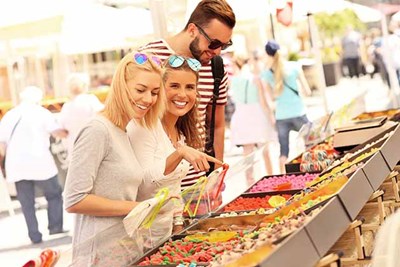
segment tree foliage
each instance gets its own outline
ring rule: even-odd
[[[335,37],[339,37],[343,36],[348,26],[352,26],[353,28],[358,30],[362,32],[365,31],[366,27],[364,23],[360,21],[360,20],[352,9],[344,9],[344,10],[336,12],[329,14],[325,12],[319,13],[314,15],[315,21],[321,36],[321,38],[328,38],[332,39]]]
[[[346,31],[349,26],[363,33],[366,29],[366,26],[357,16],[353,10],[349,9],[344,9],[344,10],[336,12],[329,14],[325,12],[319,13],[314,15],[315,22],[319,31],[322,45],[321,49],[322,57],[323,62],[337,62],[340,58],[341,48],[340,43],[337,43],[344,35]]]

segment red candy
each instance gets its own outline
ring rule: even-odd
[[[271,197],[272,196],[268,195],[264,197],[240,197],[235,200],[231,203],[228,204],[224,209],[225,212],[233,211],[250,210],[255,210],[261,208],[271,209],[272,208],[268,201]],[[281,195],[286,199],[287,199],[291,197],[291,195]]]

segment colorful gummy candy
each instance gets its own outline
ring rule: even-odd
[[[250,189],[251,193],[261,192],[276,191],[284,190],[303,189],[306,185],[306,183],[313,180],[317,175],[315,174],[306,173],[299,175],[290,175],[274,176],[265,178],[260,181]]]

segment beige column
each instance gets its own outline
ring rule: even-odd
[[[41,60],[38,56],[34,56],[34,66],[35,72],[34,70],[35,79],[34,77],[35,82],[34,84],[36,85],[46,92],[46,86],[45,79],[45,75],[48,75],[43,71],[43,67],[44,67]]]
[[[329,113],[326,94],[326,84],[323,67],[321,53],[319,45],[320,43],[320,39],[313,15],[309,13],[308,17],[308,21],[310,29],[310,36],[312,44],[311,48],[315,57],[315,62],[317,70],[317,71],[320,81],[319,83],[322,97],[323,99],[323,103],[325,114]]]
[[[167,37],[168,33],[166,20],[165,11],[166,10],[164,5],[165,1],[163,0],[149,0],[149,4],[153,23],[154,33],[155,38],[163,38]]]
[[[64,97],[68,95],[68,90],[66,84],[67,74],[68,76],[69,70],[68,59],[67,55],[63,54],[60,49],[59,44],[56,44],[56,47],[54,55],[52,59],[53,61],[53,66],[54,88],[54,93],[55,97]]]
[[[18,96],[17,79],[19,79],[18,75],[18,73],[16,78],[16,73],[14,72],[13,65],[15,60],[13,51],[10,40],[6,40],[5,43],[7,59],[7,66],[8,80],[10,97],[13,104],[16,105],[18,101]]]

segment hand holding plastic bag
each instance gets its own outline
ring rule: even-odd
[[[185,203],[184,208],[184,213],[190,217],[194,217],[197,215],[203,215],[209,212],[211,212],[218,208],[221,203],[221,193],[224,188],[224,179],[227,172],[229,168],[229,165],[224,163],[221,167],[215,170],[206,177],[202,177],[193,185],[182,192],[182,197]]]
[[[148,229],[151,225],[164,204],[168,199],[169,190],[166,188],[162,188],[156,195],[155,197],[141,202],[123,219],[123,223],[126,231],[129,236],[132,237],[134,236],[136,231],[141,227]]]

